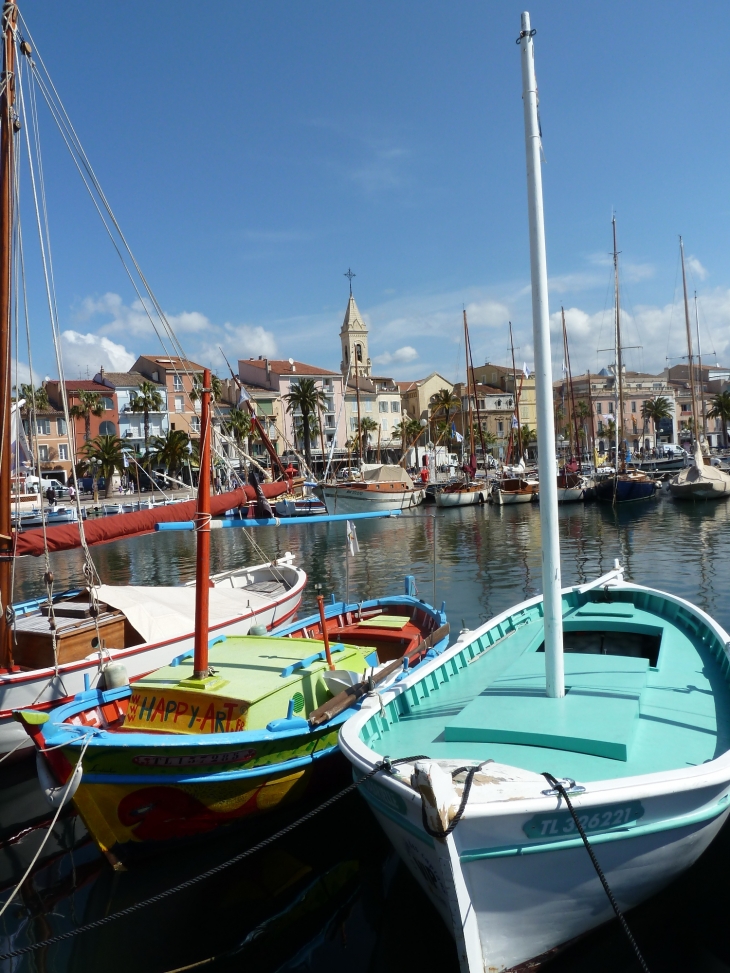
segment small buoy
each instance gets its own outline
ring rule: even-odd
[[[125,666],[120,663],[110,663],[103,668],[102,673],[104,681],[104,689],[113,689],[120,688],[129,684],[129,677]]]
[[[256,624],[251,627],[248,634],[252,636],[263,637],[268,635],[268,631],[265,625],[261,624]]]

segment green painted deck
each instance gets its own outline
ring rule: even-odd
[[[185,699],[198,705],[203,713],[209,700],[215,707],[215,713],[226,712],[226,705],[236,703],[235,720],[240,715],[247,729],[261,729],[272,720],[286,717],[290,698],[294,700],[294,715],[305,716],[332,696],[322,677],[327,667],[326,660],[312,657],[323,652],[323,642],[314,639],[243,636],[233,636],[209,647],[209,664],[216,674],[205,686],[183,684],[192,677],[192,656],[177,666],[166,666],[132,683],[133,699],[138,699],[142,714],[135,710],[135,719],[127,721],[139,729],[143,719],[146,729],[159,729],[168,732],[197,732],[200,727],[185,720],[175,721],[176,705]],[[362,672],[366,666],[365,657],[371,649],[332,642],[331,650],[335,668]],[[169,706],[172,716],[156,723],[153,712],[163,704],[162,713]],[[244,729],[229,720],[217,730]],[[155,699],[151,719],[147,714],[151,699]],[[208,729],[207,724],[203,731],[216,732],[215,727]],[[147,707],[142,707],[142,700],[147,699]]]
[[[489,758],[539,773],[545,771],[586,781],[655,772],[705,763],[730,747],[730,692],[724,648],[712,631],[681,607],[646,592],[605,594],[594,592],[564,596],[566,697],[552,700],[545,695],[542,606],[515,613],[386,706],[386,715],[374,714],[362,730],[362,738],[376,751],[394,758],[420,753],[443,759],[485,760]],[[630,652],[637,651],[633,640],[644,638],[645,654],[656,655],[646,644],[659,646],[655,667],[643,656],[570,652],[571,642],[581,644],[576,632],[585,640],[605,638],[608,645]]]

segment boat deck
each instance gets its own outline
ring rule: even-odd
[[[369,747],[392,758],[425,753],[436,759],[493,760],[539,773],[543,771],[584,781],[630,776],[701,764],[730,748],[730,693],[723,664],[724,650],[712,631],[683,609],[647,592],[623,592],[607,601],[603,592],[564,597],[566,697],[557,700],[545,696],[543,624],[538,610],[523,611],[488,632],[394,700],[363,727],[362,736]]]

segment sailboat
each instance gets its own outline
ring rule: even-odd
[[[486,483],[480,484],[475,480],[477,468],[474,433],[472,395],[476,398],[476,386],[472,364],[472,379],[470,384],[470,345],[466,309],[463,309],[464,336],[466,360],[466,392],[468,407],[467,411],[469,454],[469,463],[464,468],[464,479],[439,488],[435,492],[435,499],[437,506],[446,507],[466,506],[485,503],[488,497],[488,489]],[[486,451],[482,451],[486,462]]]
[[[725,499],[730,496],[730,474],[705,461],[697,425],[699,413],[696,388],[694,359],[685,269],[683,240],[680,236],[680,249],[687,344],[688,369],[691,392],[692,412],[694,427],[692,432],[693,446],[691,465],[680,471],[669,483],[669,490],[673,498],[680,500],[694,500]],[[702,384],[702,371],[700,363],[699,376]],[[702,416],[704,424],[704,400],[703,402]]]
[[[265,815],[304,796],[326,774],[337,751],[337,730],[353,711],[358,699],[386,677],[393,679],[443,650],[449,640],[445,616],[411,596],[341,608],[327,621],[322,595],[319,599],[320,616],[277,638],[258,633],[244,637],[222,635],[209,639],[210,479],[210,418],[211,372],[205,369],[201,394],[201,473],[198,493],[194,648],[140,679],[78,693],[74,700],[49,714],[22,710],[15,715],[38,749],[39,776],[48,794],[72,797],[93,838],[115,866],[148,852]],[[362,671],[369,672],[372,681],[363,681]]]
[[[523,13],[520,34],[527,163],[539,456],[543,594],[509,608],[474,631],[464,632],[451,647],[361,709],[340,731],[340,746],[352,765],[355,778],[374,773],[360,790],[397,851],[453,933],[462,973],[533,969],[570,941],[612,918],[615,912],[586,848],[590,848],[621,911],[649,897],[689,867],[709,845],[730,814],[730,636],[710,616],[682,598],[626,580],[621,565],[589,583],[561,588],[547,278],[533,38],[529,14]]]
[[[41,510],[39,521],[48,525],[42,530],[13,531],[13,511],[18,527],[30,526],[20,517],[27,500],[15,461],[22,428],[17,422],[20,403],[12,403],[10,377],[15,351],[11,346],[11,318],[20,308],[24,294],[13,291],[19,272],[19,202],[16,197],[23,144],[29,145],[27,160],[34,192],[39,175],[39,155],[30,150],[38,131],[25,144],[26,132],[35,125],[35,114],[25,111],[28,85],[50,92],[54,85],[44,88],[29,43],[21,37],[17,3],[4,7],[2,40],[4,76],[14,80],[0,92],[0,373],[5,377],[0,385],[0,682],[0,754],[28,751],[30,740],[13,719],[13,710],[30,707],[42,713],[89,687],[107,684],[107,673],[122,664],[132,679],[167,663],[193,644],[192,587],[100,585],[88,548],[94,537],[101,540],[154,528],[155,521],[190,517],[185,504],[83,524],[80,505]],[[299,606],[307,577],[288,554],[279,560],[246,566],[205,579],[206,590],[210,584],[210,625],[214,631],[246,634],[252,625],[262,624],[269,628],[290,618]],[[82,590],[68,593],[54,591],[52,571],[39,560],[38,583],[46,596],[16,604],[13,592],[14,559],[27,554],[43,555],[76,546],[84,547],[85,577]],[[246,501],[244,490],[236,491],[234,503]],[[217,503],[232,505],[231,499],[216,497]],[[64,398],[67,429],[72,428]]]
[[[595,491],[597,500],[611,502],[613,505],[656,498],[659,483],[646,473],[638,470],[627,470],[626,465],[624,430],[623,360],[621,336],[621,325],[616,220],[614,215],[612,220],[613,240],[614,286],[614,388],[617,393],[617,410],[615,424],[615,454],[616,472],[610,476],[600,478],[596,484]]]

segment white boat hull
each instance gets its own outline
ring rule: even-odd
[[[509,821],[487,817],[480,822],[461,822],[446,844],[413,839],[416,829],[422,833],[420,799],[401,823],[368,793],[367,801],[400,856],[455,935],[464,971],[506,971],[530,960],[551,958],[564,945],[613,918],[613,911],[582,842],[565,850],[463,861],[460,856],[499,844],[499,832],[507,829]],[[597,858],[621,909],[628,910],[655,894],[692,865],[707,848],[727,818],[730,808],[702,823],[606,843],[593,839]],[[530,816],[520,816],[511,824],[519,828]]]
[[[498,505],[506,505],[524,503],[532,503],[536,495],[532,493],[522,493],[507,491],[503,491],[499,488],[495,488],[494,493],[495,498]]]
[[[381,494],[376,491],[356,490],[338,486],[322,486],[322,495],[329,514],[346,514],[366,512],[384,512],[409,509],[418,505],[423,502],[425,490],[418,488],[412,490],[396,491]]]
[[[558,487],[558,503],[566,503],[583,501],[585,492],[584,487],[574,487],[562,488]]]
[[[460,491],[448,492],[440,491],[435,494],[435,501],[438,506],[443,507],[451,507],[468,506],[485,503],[488,495],[488,490],[485,486],[485,488],[472,491]]]
[[[26,747],[27,734],[12,716],[13,710],[24,709],[47,710],[69,699],[85,689],[85,677],[93,688],[100,678],[100,662],[98,652],[82,660],[59,665],[57,675],[52,668],[0,674],[0,755],[21,744],[20,751]],[[281,573],[291,574],[288,591],[266,600],[257,599],[253,606],[245,587],[241,587],[240,609],[227,620],[210,627],[211,638],[218,634],[245,635],[253,625],[264,625],[269,629],[284,622],[294,614],[299,606],[306,581],[306,574],[283,557],[278,563]],[[190,634],[125,648],[105,650],[103,664],[120,661],[125,667],[131,680],[165,665],[194,646],[194,633],[191,629]],[[270,576],[271,572],[269,565],[257,565],[241,571],[256,578],[258,573]],[[194,590],[189,596],[194,599]]]

